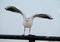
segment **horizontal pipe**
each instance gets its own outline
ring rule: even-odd
[[[4,35],[0,34],[0,39],[14,39],[21,40],[19,39],[24,40],[40,40],[53,41],[60,41],[60,37],[52,36],[41,36],[29,35]]]

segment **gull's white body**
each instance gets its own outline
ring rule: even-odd
[[[24,21],[23,22],[24,28],[31,28],[33,23],[32,24],[33,20],[30,18],[24,18]]]
[[[30,35],[31,28],[33,24],[33,22],[32,18],[28,17],[26,17],[22,20],[24,20],[23,23],[24,28],[24,32],[23,35],[25,35],[25,28],[29,28],[29,33]]]
[[[24,30],[24,36],[25,34],[25,28],[29,28],[29,33],[30,35],[31,28],[33,24],[33,19],[36,17],[48,19],[50,20],[53,19],[50,15],[44,14],[36,14],[31,17],[26,17],[20,10],[13,6],[7,6],[9,7],[5,8],[6,10],[18,13],[22,15],[23,17],[24,22],[23,20]]]

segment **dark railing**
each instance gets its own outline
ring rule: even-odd
[[[0,39],[14,39],[21,40],[19,39],[24,40],[29,40],[29,42],[35,42],[35,40],[39,40],[52,41],[60,41],[60,37],[50,36],[41,36],[29,35],[1,35],[0,33]]]

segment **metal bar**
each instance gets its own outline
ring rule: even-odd
[[[35,40],[29,40],[29,42],[35,42]]]
[[[50,36],[41,36],[29,35],[0,35],[0,39],[14,39],[21,40],[19,39],[24,40],[40,40],[53,41],[60,41],[60,37]]]

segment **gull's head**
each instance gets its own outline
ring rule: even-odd
[[[30,16],[28,15],[25,16],[27,17],[25,18],[30,19]]]
[[[25,19],[23,19],[27,22],[30,21],[30,17],[25,17]]]
[[[30,17],[26,18],[29,19],[30,19]]]
[[[30,20],[32,18],[28,17],[25,17],[25,20]]]

